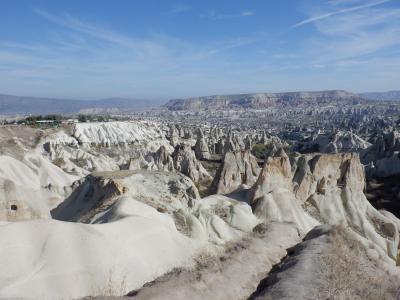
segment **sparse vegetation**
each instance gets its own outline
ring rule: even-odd
[[[127,293],[126,280],[126,275],[125,275],[120,278],[116,278],[115,272],[114,270],[110,270],[107,276],[105,285],[99,286],[93,288],[93,292],[92,294],[96,296],[122,296],[126,294]]]
[[[57,159],[53,160],[53,164],[60,168],[65,164],[65,160],[61,157],[59,158],[55,158]]]
[[[343,228],[337,227],[329,237],[330,241],[330,246],[327,252],[323,254],[323,259],[324,265],[322,269],[323,275],[322,285],[317,293],[315,299],[326,299],[351,300],[358,299],[362,300],[391,299],[395,299],[400,289],[400,283],[397,278],[389,274],[378,264],[382,264],[382,262],[375,261],[368,258],[364,247],[357,241],[349,237],[343,232]]]
[[[267,155],[269,150],[272,148],[267,145],[263,144],[255,144],[252,149],[251,151],[254,156],[259,159],[265,159]]]

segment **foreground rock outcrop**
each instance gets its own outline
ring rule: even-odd
[[[303,242],[288,250],[288,255],[278,264],[272,270],[260,283],[257,289],[249,299],[258,300],[280,299],[285,300],[300,299],[365,299],[369,300],[382,299],[396,299],[400,286],[400,278],[396,268],[383,265],[379,260],[369,258],[365,250],[351,231],[342,227],[321,226],[314,229],[304,238]]]
[[[357,154],[349,154],[323,155],[315,154],[292,157],[292,162],[284,151],[280,150],[275,156],[268,158],[262,171],[256,183],[252,188],[249,194],[249,200],[256,215],[266,221],[284,221],[295,222],[303,232],[307,232],[318,223],[341,224],[348,226],[357,232],[363,244],[378,256],[389,262],[396,263],[399,241],[399,232],[396,224],[378,211],[370,204],[363,193],[365,182],[363,169]]]

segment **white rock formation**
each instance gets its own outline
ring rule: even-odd
[[[283,150],[280,150],[275,157],[270,157],[266,160],[265,165],[261,171],[257,181],[249,192],[249,199],[255,215],[267,222],[296,222],[303,235],[319,223],[301,208],[301,203],[296,199],[292,189],[292,173],[289,158]]]
[[[47,220],[9,223],[0,225],[0,238],[8,246],[0,248],[0,263],[7,272],[0,272],[0,298],[9,298],[31,297],[35,299],[67,299],[108,294],[118,296],[122,296],[130,290],[141,286],[175,267],[184,265],[199,247],[195,241],[179,233],[170,217],[155,210],[155,209],[133,199],[126,200],[120,199],[120,213],[124,216],[112,223],[93,225]]]
[[[202,160],[209,160],[211,157],[207,142],[205,140],[204,135],[201,129],[199,129],[199,131],[197,139],[195,146],[195,150],[196,158]]]
[[[71,191],[70,185],[78,178],[65,173],[59,168],[38,155],[34,154],[27,154],[22,162],[9,156],[0,156],[0,220],[20,220],[36,218],[50,218],[50,209],[59,204]]]
[[[174,152],[172,155],[174,162],[174,166],[176,170],[184,174],[189,177],[195,182],[202,180],[211,180],[211,176],[209,174],[202,165],[196,158],[194,151],[191,148],[189,144],[182,143],[176,147]]]
[[[400,132],[396,131],[392,131],[376,138],[372,146],[362,151],[361,156],[361,161],[368,166],[366,166],[366,170],[368,175],[374,177],[386,177],[400,174]]]
[[[26,296],[43,299],[66,298],[76,298],[91,295],[124,295],[174,268],[189,265],[195,255],[204,249],[216,249],[227,242],[239,239],[251,231],[260,222],[252,213],[249,205],[220,195],[216,195],[200,200],[196,189],[191,181],[183,175],[171,173],[139,170],[97,173],[87,178],[71,197],[54,211],[53,215],[61,219],[83,221],[97,224],[87,224],[47,220],[39,220],[0,224],[0,238],[8,246],[0,248],[0,264],[7,269],[7,273],[0,272],[0,298],[8,298]],[[272,247],[270,251],[275,254],[273,260],[277,260],[283,249],[278,245]],[[296,242],[286,235],[284,245]],[[289,231],[290,236],[298,237]]]
[[[338,131],[338,132],[326,134],[316,134],[307,139],[303,142],[298,145],[298,150],[302,152],[312,152],[331,153],[354,152],[358,152],[371,146],[371,144],[350,131]]]
[[[256,160],[254,156],[247,150],[242,151],[238,151],[232,152],[230,151],[225,154],[223,162],[214,179],[212,185],[212,192],[219,194],[226,194],[234,191],[241,187],[246,186],[252,186],[256,181],[260,172],[260,169]]]
[[[105,123],[80,123],[76,124],[73,133],[73,137],[81,144],[92,144],[106,146],[124,144],[131,144],[138,142],[146,143],[158,139],[163,139],[163,135],[155,123],[141,122],[107,122]]]
[[[353,229],[358,235],[367,248],[373,248],[382,259],[393,263],[397,257],[399,239],[397,225],[374,208],[368,201],[363,192],[365,182],[363,169],[357,154],[315,155],[305,155],[294,158],[292,166],[286,154],[281,150],[277,156],[268,158],[256,184],[251,188],[250,199],[254,213],[259,217],[267,221],[289,221],[297,223],[300,229],[306,232],[316,224],[316,220],[323,223],[332,224],[342,224]],[[302,208],[303,207],[315,218],[311,218]]]

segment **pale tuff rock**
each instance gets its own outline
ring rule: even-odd
[[[221,194],[225,194],[230,193],[236,190],[242,186],[242,185],[249,186],[253,185],[256,181],[259,175],[260,169],[255,158],[247,149],[243,151],[227,152],[224,157],[223,163],[217,173],[214,179],[212,185],[212,189],[214,193]]]
[[[171,173],[142,171],[138,172],[119,171],[99,174],[95,176],[108,181],[94,186],[104,189],[103,193],[97,191],[90,196],[90,191],[86,192],[88,202],[98,203],[90,220],[98,224],[86,224],[48,220],[37,220],[29,222],[17,222],[0,226],[0,235],[8,247],[2,247],[0,262],[7,270],[0,282],[0,298],[16,298],[26,295],[39,299],[51,299],[60,298],[73,299],[86,296],[101,295],[106,285],[109,296],[121,296],[140,288],[145,284],[174,269],[184,270],[194,267],[193,261],[199,254],[218,253],[225,251],[223,246],[230,246],[233,259],[225,263],[229,269],[219,270],[230,276],[217,276],[220,281],[216,284],[215,271],[204,273],[204,283],[214,282],[207,294],[211,296],[220,289],[221,284],[232,282],[234,273],[235,282],[242,282],[234,291],[245,295],[254,289],[257,281],[253,277],[259,278],[285,254],[285,249],[299,241],[297,230],[288,224],[272,224],[266,228],[265,239],[251,238],[252,243],[247,247],[242,246],[241,241],[259,222],[251,212],[251,208],[247,204],[230,199],[220,195],[215,195],[200,201],[196,195],[188,192],[188,188],[194,188],[193,183],[185,176]],[[70,207],[79,210],[84,209],[83,202],[77,201]],[[185,289],[184,295],[203,295],[192,289]],[[222,299],[231,299],[234,292],[230,292],[227,297]],[[48,289],[49,283],[58,289]],[[168,293],[174,299],[175,293]],[[101,203],[109,203],[101,207]],[[86,253],[91,254],[87,256],[81,256]]]
[[[202,160],[209,160],[211,156],[210,157],[210,153],[207,142],[205,140],[204,135],[201,129],[199,129],[196,145],[195,143],[195,150],[196,158]]]
[[[330,226],[325,225],[316,227],[308,233],[302,242],[291,248],[287,255],[268,275],[265,279],[261,281],[256,291],[248,299],[261,300],[280,299],[284,300],[305,299],[396,299],[400,285],[399,273],[396,267],[385,264],[380,260],[369,256],[351,229],[338,226]]]
[[[163,136],[156,124],[144,122],[108,122],[104,123],[79,123],[74,126],[73,137],[81,144],[92,144],[106,146],[125,144],[131,144],[136,142],[147,143],[147,141],[151,141],[157,139],[163,139]]]
[[[135,199],[162,211],[168,211],[172,212],[181,209],[186,209],[193,206],[194,201],[199,198],[198,192],[193,183],[190,179],[181,174],[169,172],[140,170],[133,171],[127,170],[121,171],[99,172],[93,173],[82,180],[79,186],[68,199],[51,212],[53,217],[60,220],[70,221],[93,222],[99,218],[103,220],[102,213],[108,209],[116,202],[118,197],[123,196],[129,197]]]
[[[246,232],[251,232],[260,221],[253,215],[249,205],[220,195],[214,195],[200,200],[198,192],[192,181],[187,177],[178,173],[140,170],[134,171],[100,172],[89,175],[66,201],[52,211],[52,216],[58,220],[71,221],[77,221],[87,223],[106,223],[113,222],[129,214],[134,214],[129,207],[129,202],[137,201],[154,208],[158,211],[172,217],[176,227],[180,232],[202,243],[210,242],[214,244],[223,244],[231,240],[239,238]]]
[[[157,151],[153,157],[154,159],[154,164],[156,165],[158,170],[165,170],[172,171],[173,169],[173,162],[172,158],[167,151],[165,147],[166,146],[161,146]]]
[[[170,125],[170,129],[169,136],[170,144],[172,147],[176,147],[179,143],[179,133],[175,126],[176,125]]]
[[[43,144],[43,148],[51,160],[59,165],[65,172],[82,177],[93,171],[117,170],[128,162],[131,157],[135,157],[141,153],[147,154],[155,151],[163,146],[169,151],[173,150],[158,127],[156,123],[140,122],[108,122],[104,123],[80,123],[75,125],[72,136],[68,136],[65,132],[61,131],[48,138]]]
[[[234,142],[233,135],[230,131],[228,134],[228,135],[225,140],[224,145],[223,153],[225,153],[231,151],[236,151],[237,149],[237,147],[235,143]]]
[[[364,186],[364,176],[363,169],[357,154],[306,155],[300,156],[293,160],[294,167],[285,153],[282,151],[278,156],[268,158],[256,184],[251,188],[250,199],[255,214],[268,221],[291,221],[297,223],[302,230],[306,231],[316,223],[307,213],[303,211],[302,206],[320,222],[331,224],[345,224],[354,230],[363,242],[374,249],[382,259],[396,259],[399,240],[396,224],[373,208],[366,198],[363,192]]]
[[[378,136],[375,140],[372,146],[365,150],[361,154],[361,159],[363,163],[367,165],[366,170],[368,176],[375,177],[386,177],[400,174],[400,133],[397,131],[391,131],[391,132]]]
[[[165,146],[161,146],[157,151],[153,153],[149,153],[144,156],[140,152],[139,157],[135,158],[131,158],[125,168],[129,170],[138,170],[143,169],[159,171],[173,171],[174,169],[173,160],[171,156],[167,151]]]
[[[249,200],[255,215],[266,222],[292,222],[296,223],[303,234],[311,229],[319,223],[315,220],[303,210],[300,203],[295,197],[292,191],[292,186],[291,181],[292,175],[290,162],[288,157],[284,151],[280,150],[276,156],[267,159],[263,168],[261,171],[257,181],[249,192]]]
[[[192,131],[190,129],[186,128],[185,127],[184,132],[183,138],[186,139],[192,139],[193,137]]]
[[[191,149],[190,145],[183,143],[179,144],[181,145],[176,146],[174,153],[172,155],[175,169],[180,172],[191,178],[195,182],[202,180],[209,180],[212,178],[209,174],[201,164],[196,158],[194,151]]]
[[[43,189],[32,189],[28,187],[18,185],[13,181],[6,179],[0,178],[0,221],[10,221],[8,222],[35,219],[47,219],[51,218],[50,213],[50,203],[51,199],[55,199],[59,203],[62,199],[55,194]]]
[[[34,218],[50,218],[50,209],[59,204],[63,198],[71,193],[71,186],[74,180],[78,178],[65,173],[62,170],[38,155],[34,154],[27,154],[22,162],[9,156],[0,156],[0,220],[24,220]]]
[[[245,149],[248,150],[252,150],[253,146],[253,142],[249,135],[248,134],[245,138],[244,143],[245,145]]]
[[[272,145],[276,147],[287,147],[288,145],[286,142],[281,140],[278,136],[273,136],[275,135],[267,134],[264,130],[261,135],[261,137],[257,135],[255,139],[257,143],[268,145]]]
[[[338,131],[334,133],[324,134],[317,133],[313,135],[304,141],[298,144],[296,150],[303,152],[312,152],[331,153],[354,152],[358,152],[371,146],[371,144],[350,131]]]
[[[224,154],[225,144],[225,140],[223,139],[219,139],[217,143],[215,145],[215,154]]]
[[[84,224],[51,220],[35,220],[27,222],[16,222],[0,225],[1,242],[8,246],[1,248],[0,265],[8,271],[0,274],[0,298],[6,299],[30,297],[36,299],[75,299],[86,296],[101,295],[105,289],[113,296],[121,296],[132,290],[137,288],[176,267],[184,267],[199,248],[195,241],[178,232],[172,220],[168,215],[160,213],[155,209],[133,199],[120,199],[120,215],[117,220],[106,224]]]
[[[204,180],[210,180],[211,178],[207,172],[196,158],[195,153],[187,143],[182,143],[176,147],[175,152],[171,155],[168,153],[166,148],[162,146],[154,153],[150,153],[144,156],[141,154],[136,158],[131,158],[128,163],[124,168],[130,170],[138,170],[143,169],[161,171],[175,171],[181,172],[189,177],[196,182]]]
[[[224,252],[218,253],[214,257],[209,254],[208,263],[203,263],[201,267],[194,269],[182,270],[168,274],[141,288],[135,296],[136,300],[162,300],[166,299],[183,300],[189,299],[193,300],[216,299],[222,300],[243,299],[248,299],[250,294],[256,289],[259,282],[272,267],[280,262],[280,258],[286,255],[286,249],[301,241],[299,237],[296,229],[292,224],[282,223],[273,223],[266,226],[264,234],[257,234],[257,237],[250,237],[245,240],[231,243]]]

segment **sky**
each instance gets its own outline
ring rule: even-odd
[[[159,100],[203,95],[311,90],[342,89],[354,92],[383,91],[400,89],[400,0],[189,0],[185,1],[147,0],[72,0],[64,1],[42,0],[0,0],[0,93],[7,94],[80,99],[97,99],[113,97]]]

